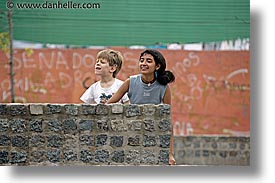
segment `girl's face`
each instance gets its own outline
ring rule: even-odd
[[[153,56],[149,54],[145,54],[142,56],[141,57],[139,61],[139,65],[140,71],[142,74],[152,74],[156,71],[155,70],[159,69],[159,63],[157,66],[156,64]]]
[[[115,70],[115,66],[110,66],[108,61],[107,60],[102,58],[98,58],[96,61],[95,68],[95,74],[98,75],[103,76],[107,76],[111,75],[112,77],[112,74]]]

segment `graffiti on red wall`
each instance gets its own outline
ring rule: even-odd
[[[174,125],[174,131],[175,135],[199,134],[218,134],[241,135],[249,134],[250,130],[250,69],[249,64],[250,56],[250,51],[195,51],[173,50],[161,50],[167,61],[167,69],[173,72],[176,77],[176,81],[170,85],[172,93],[172,121]],[[14,52],[15,91],[16,97],[16,102],[29,103],[81,103],[79,98],[84,91],[88,87],[98,79],[94,74],[94,66],[98,49],[35,49],[32,55],[28,55],[25,50],[19,49]],[[118,78],[124,80],[130,76],[139,72],[138,67],[139,54],[144,50],[134,50],[126,48],[113,48],[122,52],[124,58],[124,62]],[[7,54],[0,52],[0,99],[1,103],[7,103],[11,101],[9,59]]]

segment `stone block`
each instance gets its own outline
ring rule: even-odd
[[[42,119],[31,119],[30,122],[30,131],[34,132],[38,132],[39,133],[43,131],[42,123]]]
[[[93,135],[82,135],[79,137],[79,141],[80,145],[89,146],[95,146],[95,140]]]
[[[105,150],[96,150],[95,153],[95,162],[105,163],[108,162],[109,156],[109,151]]]
[[[151,136],[145,135],[144,138],[143,142],[143,146],[146,147],[156,146],[157,142],[156,141],[156,137],[155,136]]]
[[[122,147],[123,143],[123,136],[111,136],[110,141],[110,146],[115,147]]]
[[[83,149],[85,150],[81,150],[80,153],[80,160],[85,163],[88,163],[93,161],[94,157],[93,153],[91,151],[87,150]]]
[[[9,156],[8,158],[9,152],[6,150],[0,150],[0,165],[7,164],[9,161]]]
[[[70,105],[66,105],[64,106],[65,110],[65,113],[71,115],[76,116],[78,113],[78,106],[73,104],[68,104]]]
[[[81,105],[80,109],[81,113],[81,114],[88,115],[92,115],[96,114],[96,105],[92,105],[85,104]]]
[[[168,131],[172,130],[171,129],[171,122],[169,120],[163,119],[165,120],[160,120],[158,124],[159,130],[163,132]]]
[[[19,116],[26,115],[27,113],[27,109],[26,105],[15,104],[11,104],[10,107],[10,114],[13,116]]]
[[[124,110],[124,108],[122,104],[112,104],[111,106],[111,110],[112,114],[122,114]]]
[[[30,107],[30,114],[33,115],[42,115],[43,113],[43,105],[31,104]]]
[[[35,150],[31,152],[30,155],[30,162],[35,164],[36,163],[41,163],[46,161],[47,160],[46,155],[46,151],[44,150]]]
[[[30,147],[41,147],[45,145],[46,141],[45,137],[42,135],[34,135],[30,137],[29,138],[29,143]]]
[[[12,134],[13,133],[23,133],[27,131],[26,121],[24,119],[14,118],[16,119],[12,119],[9,121]]]
[[[164,104],[160,104],[159,106],[160,116],[170,115],[170,105]]]
[[[141,120],[130,120],[128,123],[128,129],[134,131],[140,131],[142,129],[143,121]]]
[[[128,139],[128,145],[131,146],[140,146],[140,136],[138,135],[130,137]]]
[[[155,114],[156,110],[155,105],[151,104],[144,104],[143,107],[143,113],[142,111],[143,115],[145,115],[147,117],[153,118],[151,117]]]
[[[99,104],[96,106],[96,114],[99,115],[108,115],[109,113],[109,105]]]
[[[24,151],[12,151],[10,155],[10,162],[13,164],[19,164],[26,163],[27,161],[27,153]]]
[[[57,104],[48,104],[46,107],[46,114],[52,114],[61,113],[62,106]]]
[[[47,146],[49,147],[53,147],[57,148],[62,147],[63,143],[63,139],[61,135],[49,135],[48,138],[48,142]]]
[[[67,161],[76,161],[77,159],[77,152],[76,152],[72,150],[65,150],[64,153],[64,160]]]
[[[76,119],[65,119],[64,122],[64,133],[68,133],[73,134],[77,133],[77,126]]]
[[[128,130],[127,129],[127,127],[125,123],[124,124],[124,120],[111,120],[110,125],[111,123],[111,128],[113,131],[120,132]]]
[[[158,158],[160,160],[158,161],[164,164],[168,164],[169,162],[169,150],[160,150]]]
[[[0,104],[0,115],[8,115],[8,106],[5,104]]]
[[[9,126],[9,124],[8,119],[0,119],[0,132],[8,132]]]
[[[57,163],[61,161],[61,150],[58,149],[55,149],[47,151],[47,158],[49,162],[53,163]]]
[[[81,145],[79,139],[79,135],[68,134],[64,134],[63,138],[64,140],[63,148],[68,149],[72,149],[79,148],[79,145]]]
[[[97,131],[100,132],[105,132],[109,131],[108,119],[107,121],[107,119],[103,119],[101,120],[97,120],[96,124],[97,122]]]
[[[131,104],[129,105],[125,105],[125,113],[126,117],[130,117],[139,116],[141,115],[141,111],[138,105]]]
[[[107,140],[108,136],[105,134],[100,134],[96,136],[96,147],[98,147],[103,146],[107,144]]]
[[[28,147],[28,137],[24,136],[16,135],[17,136],[12,136],[11,139],[11,143],[12,147],[18,147],[23,149],[27,149]]]
[[[135,165],[139,165],[141,161],[140,154],[141,153],[137,150],[129,150],[126,154],[126,162],[129,164]]]
[[[47,126],[50,131],[55,132],[61,132],[62,130],[62,122],[60,120],[56,119],[49,119],[51,120],[47,121]]]
[[[146,131],[150,131],[151,132],[155,131],[154,121],[153,120],[149,120],[148,119],[144,120],[144,128]]]
[[[156,159],[155,154],[153,151],[148,150],[144,150],[142,151],[141,160],[141,164],[145,164],[152,165],[156,163]]]
[[[124,150],[117,150],[119,151],[115,151],[113,152],[111,160],[116,163],[123,163],[125,160],[125,155]]]
[[[0,135],[0,147],[3,146],[9,146],[10,144],[10,137],[6,135]]]
[[[88,119],[81,119],[81,121],[79,123],[79,130],[82,131],[92,131],[94,127],[93,128],[94,122],[95,121]]]
[[[159,136],[160,142],[159,146],[163,148],[167,148],[170,147],[170,139],[171,135],[170,134],[168,135],[161,135]]]

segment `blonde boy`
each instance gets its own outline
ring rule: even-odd
[[[100,76],[101,79],[95,83],[90,86],[83,94],[79,99],[88,104],[106,104],[104,103],[113,96],[113,94],[117,92],[117,91],[123,83],[124,82],[120,80],[116,78],[116,77],[120,70],[122,66],[123,58],[120,52],[118,51],[113,50],[109,49],[106,49],[101,51],[97,54],[97,58],[95,66],[95,75]],[[119,102],[122,103],[129,103],[129,99],[126,93],[121,99]]]

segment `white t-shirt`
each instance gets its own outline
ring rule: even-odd
[[[117,91],[123,83],[124,82],[120,80],[115,78],[115,81],[111,87],[107,88],[102,88],[100,84],[100,81],[98,81],[90,86],[83,94],[79,99],[88,104],[93,104],[95,103],[100,104],[104,103],[109,99],[110,99],[115,92],[117,92]],[[129,101],[129,99],[127,93],[126,93],[119,102],[120,103],[124,103],[128,101]]]

